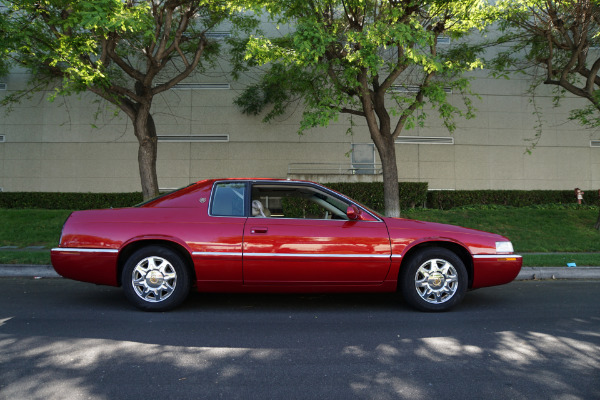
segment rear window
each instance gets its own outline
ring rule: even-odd
[[[211,205],[211,216],[234,216],[243,217],[246,215],[245,208],[245,200],[246,184],[237,182],[223,182],[219,183],[216,183],[213,190]]]

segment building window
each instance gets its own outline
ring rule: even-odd
[[[173,89],[186,90],[198,89],[201,90],[230,90],[230,83],[179,83],[175,85],[174,84]]]
[[[371,143],[366,143],[364,144],[352,144],[352,151],[351,155],[353,172],[355,174],[363,174],[370,175],[375,174],[375,145]]]
[[[216,135],[157,135],[158,141],[161,142],[177,142],[184,143],[207,142],[229,142],[229,134],[220,135],[214,134]]]
[[[231,32],[229,31],[213,31],[209,32],[206,32],[205,35],[208,39],[209,38],[217,40],[222,40],[231,37]]]
[[[420,86],[416,85],[392,85],[389,90],[392,92],[407,93],[415,93],[419,92],[420,88]],[[443,89],[446,93],[450,94],[454,93],[451,87],[444,87]]]
[[[437,144],[454,145],[454,137],[433,137],[411,136],[399,136],[395,141],[395,143],[402,144]]]

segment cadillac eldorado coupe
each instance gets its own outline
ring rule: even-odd
[[[459,304],[468,290],[512,282],[521,269],[522,257],[514,254],[511,241],[500,235],[449,225],[398,218],[387,218],[343,195],[313,182],[269,179],[212,179],[199,182],[131,208],[78,211],[72,213],[64,224],[59,246],[51,251],[52,263],[56,271],[66,278],[103,285],[122,286],[126,296],[136,307],[149,311],[162,311],[174,308],[183,302],[192,288],[200,292],[294,293],[321,292],[399,292],[410,306],[425,311],[445,311]]]

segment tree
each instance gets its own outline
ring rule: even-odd
[[[0,78],[8,74],[10,67],[9,59],[8,57],[10,50],[2,44],[7,44],[9,39],[8,32],[9,27],[7,21],[3,19],[0,19]]]
[[[242,31],[256,25],[254,19],[244,14],[240,2],[221,0],[154,0],[150,1],[132,0],[18,0],[9,2],[2,0],[0,10],[3,21],[0,48],[7,50],[14,63],[30,70],[32,74],[32,87],[39,88],[47,84],[55,84],[55,94],[69,94],[88,90],[115,105],[130,118],[139,145],[138,158],[143,198],[147,199],[158,195],[158,184],[156,171],[157,141],[155,122],[151,112],[152,103],[155,96],[169,89],[213,60],[219,49],[218,43],[207,40],[206,32],[227,20]],[[15,100],[24,93],[18,93],[5,101]]]
[[[480,65],[475,52],[464,43],[452,46],[444,51],[437,45],[440,36],[447,36],[456,42],[476,27],[482,27],[487,23],[482,18],[483,4],[478,0],[449,1],[445,0],[418,1],[414,0],[284,0],[267,2],[266,8],[277,25],[291,25],[291,31],[278,38],[252,37],[247,45],[247,58],[252,63],[269,66],[269,70],[258,83],[248,87],[236,101],[245,113],[256,115],[266,110],[265,122],[282,114],[295,99],[303,99],[304,111],[299,133],[314,127],[327,125],[341,113],[364,118],[382,162],[386,215],[400,217],[395,140],[402,131],[424,123],[427,109],[437,110],[445,126],[451,131],[455,129],[454,116],[473,117],[468,80],[461,74]],[[448,88],[463,95],[463,109],[450,102],[446,92]]]
[[[497,74],[504,76],[513,71],[520,71],[532,74],[530,92],[534,93],[540,85],[552,85],[555,89],[554,101],[557,106],[566,93],[588,100],[589,105],[572,110],[569,118],[578,122],[584,126],[595,128],[600,127],[600,54],[589,51],[600,46],[600,3],[596,0],[504,0],[498,2],[494,11],[499,21],[499,28],[502,33],[497,42],[509,48],[501,52],[489,64]],[[600,214],[594,228],[600,229]],[[542,134],[539,126],[537,137]]]

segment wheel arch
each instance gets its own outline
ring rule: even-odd
[[[196,280],[196,275],[192,257],[189,251],[185,247],[178,243],[173,241],[162,239],[141,239],[129,243],[119,251],[117,262],[117,276],[118,286],[122,285],[121,277],[124,266],[130,256],[138,250],[145,247],[152,246],[161,246],[169,249],[180,255],[185,262],[193,284]]]
[[[402,266],[409,262],[412,257],[413,257],[421,251],[426,248],[438,247],[447,249],[447,250],[451,251],[459,257],[465,266],[468,274],[468,288],[472,287],[474,272],[473,257],[466,248],[459,244],[454,242],[444,241],[436,240],[438,241],[429,241],[420,243],[412,247],[403,255],[400,267],[402,270]],[[399,274],[399,279],[401,279],[402,273]]]

